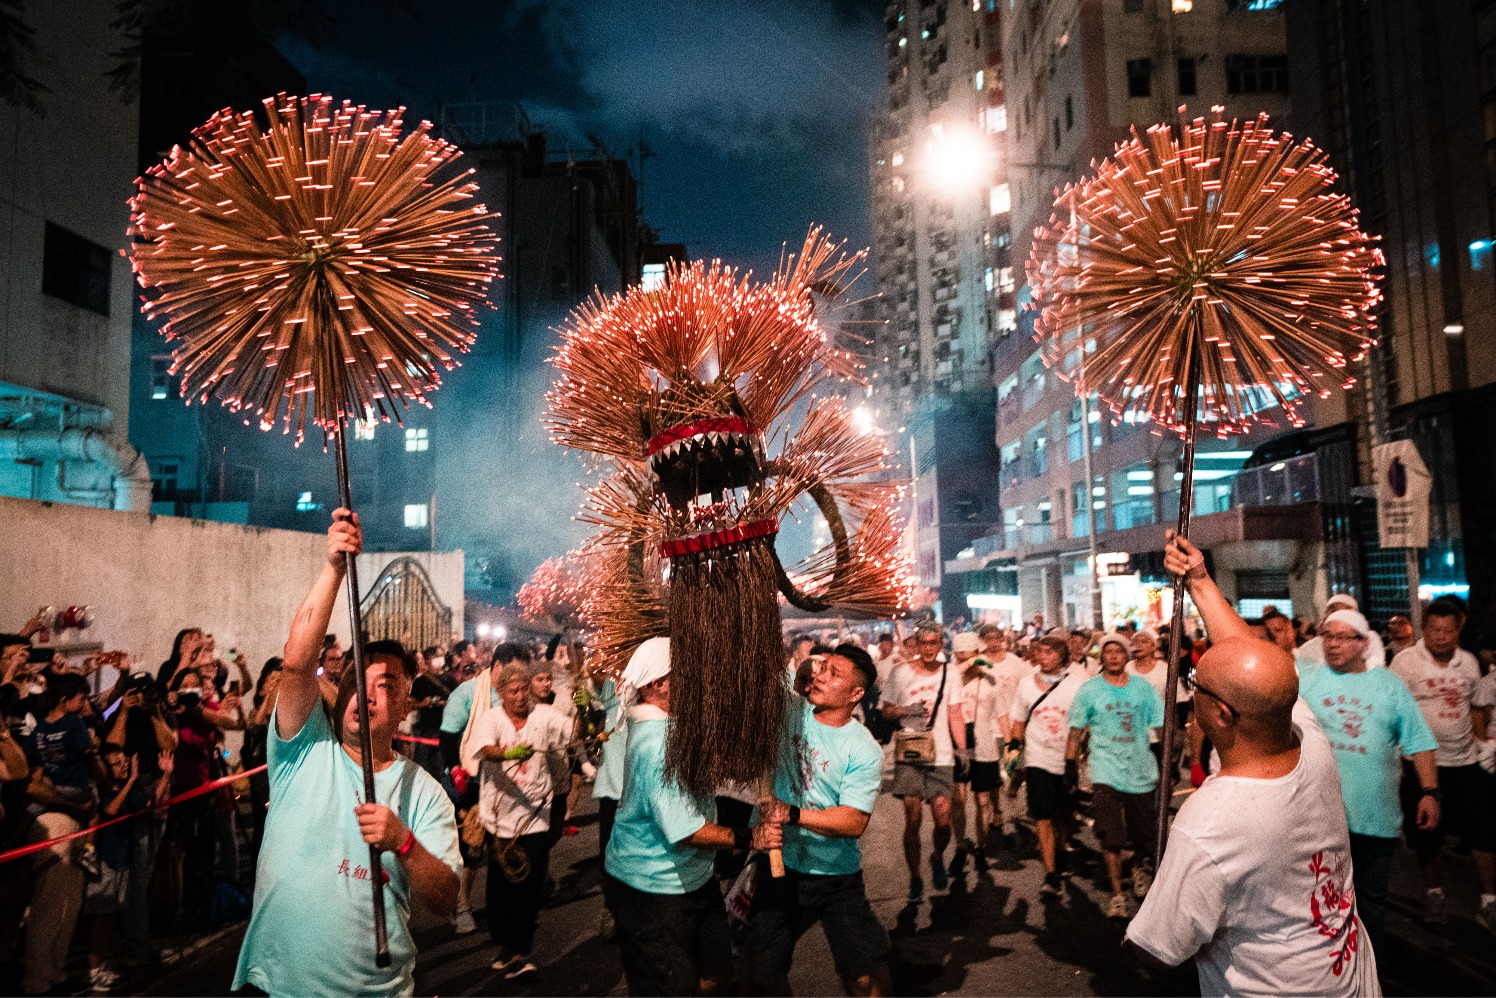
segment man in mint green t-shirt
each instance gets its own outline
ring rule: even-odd
[[[760,868],[745,945],[757,994],[790,994],[788,976],[797,939],[818,921],[823,926],[838,973],[849,994],[892,994],[887,964],[889,937],[867,902],[858,840],[865,830],[882,783],[882,749],[852,713],[876,678],[876,668],[867,652],[853,645],[842,645],[824,657],[805,698],[792,696],[774,782],[776,800],[771,817],[783,823],[785,877],[772,879],[767,868]]]
[[[1367,668],[1370,628],[1364,616],[1353,610],[1337,609],[1328,615],[1318,631],[1326,664],[1304,668],[1300,676],[1300,695],[1314,713],[1331,744],[1338,769],[1350,834],[1354,888],[1361,919],[1376,951],[1383,951],[1387,887],[1402,821],[1402,810],[1399,798],[1400,755],[1411,757],[1424,793],[1418,800],[1418,828],[1436,827],[1439,817],[1437,742],[1407,684],[1390,668]]]
[[[376,782],[376,802],[364,802],[354,668],[343,672],[332,717],[325,713],[315,670],[323,639],[343,577],[344,552],[359,552],[362,538],[355,518],[340,508],[328,535],[328,557],[320,575],[292,622],[268,737],[270,806],[258,863],[253,910],[232,986],[235,991],[248,985],[273,995],[412,995],[416,948],[408,927],[412,895],[438,915],[449,915],[456,904],[459,860],[455,819],[449,799],[429,773],[393,750],[393,735],[406,715],[415,662],[396,641],[373,642],[366,647],[370,737]],[[376,967],[371,877],[384,877],[390,966]],[[369,870],[369,845],[381,849],[380,871]]]
[[[1132,887],[1138,900],[1145,896],[1152,880],[1147,867],[1153,857],[1155,833],[1154,792],[1159,780],[1158,764],[1150,748],[1150,732],[1163,724],[1163,702],[1153,685],[1146,678],[1126,671],[1131,645],[1121,634],[1109,633],[1100,642],[1102,673],[1086,681],[1075,694],[1068,715],[1069,733],[1066,755],[1066,779],[1072,791],[1077,780],[1080,744],[1083,733],[1090,730],[1090,772],[1093,785],[1092,812],[1095,832],[1100,840],[1113,892],[1107,917],[1126,918],[1133,912],[1122,888],[1122,850],[1131,844],[1133,850]]]
[[[713,876],[713,854],[720,849],[775,849],[783,843],[778,823],[762,823],[749,832],[717,825],[715,801],[711,796],[691,794],[665,773],[665,744],[669,730],[670,676],[668,638],[651,638],[639,646],[622,676],[628,722],[620,730],[626,740],[623,787],[605,857],[604,899],[613,918],[629,991],[633,995],[694,995],[705,981],[713,994],[731,980],[733,969],[725,906]]]

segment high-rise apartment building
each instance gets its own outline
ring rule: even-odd
[[[1489,0],[1407,3],[1395,0],[1293,0],[1285,5],[1294,100],[1293,124],[1323,144],[1361,210],[1363,227],[1381,236],[1387,261],[1379,345],[1372,369],[1375,379],[1356,418],[1360,482],[1371,482],[1365,446],[1388,439],[1412,439],[1432,474],[1429,547],[1419,552],[1420,599],[1455,594],[1470,599],[1472,633],[1496,629],[1496,467],[1489,457],[1496,432],[1496,100],[1496,2]],[[1357,543],[1353,565],[1374,618],[1409,605],[1403,552],[1378,550],[1374,502],[1364,489],[1349,509]]]
[[[996,521],[996,450],[989,432],[992,403],[991,348],[998,334],[1016,327],[1015,279],[1008,222],[1009,195],[1000,148],[1008,120],[1004,99],[1000,23],[1006,6],[998,0],[894,0],[885,10],[886,111],[874,121],[871,142],[874,242],[872,261],[879,299],[871,378],[873,404],[883,431],[896,438],[914,484],[915,517],[910,536],[920,582],[941,594],[947,618],[964,615],[964,590],[944,578],[943,564]]]
[[[1109,426],[1096,399],[1079,400],[1068,379],[1096,343],[1079,335],[1057,372],[1045,366],[1035,339],[1031,292],[1019,275],[1017,329],[1001,330],[993,351],[1002,523],[946,564],[947,572],[967,575],[970,606],[1015,617],[1043,613],[1048,623],[1094,624],[1093,579],[1099,580],[1103,622],[1162,619],[1166,613],[1161,551],[1164,527],[1177,516],[1179,441],[1129,421]],[[1003,80],[1007,111],[1002,155],[1009,185],[1015,270],[1028,258],[1034,229],[1051,219],[1056,188],[1085,175],[1136,127],[1174,121],[1182,105],[1195,117],[1223,105],[1228,115],[1249,119],[1264,111],[1279,120],[1290,108],[1290,84],[1283,12],[1274,0],[1001,0]],[[1339,509],[1324,499],[1325,461],[1340,469],[1345,444],[1332,428],[1345,422],[1346,401],[1339,397],[1301,409],[1309,425],[1291,435],[1269,426],[1238,439],[1202,441],[1195,479],[1195,538],[1208,551],[1225,590],[1249,615],[1266,604],[1308,613],[1336,580],[1327,568],[1326,524]],[[1357,483],[1337,480],[1340,495]],[[1095,531],[1095,575],[1090,551]]]

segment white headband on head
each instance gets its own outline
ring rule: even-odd
[[[1338,609],[1329,614],[1321,624],[1321,629],[1331,623],[1340,623],[1352,628],[1358,636],[1364,638],[1370,633],[1370,626],[1364,615],[1355,610],[1347,609]]]

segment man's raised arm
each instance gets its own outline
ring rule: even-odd
[[[339,590],[344,580],[344,553],[361,553],[362,537],[357,515],[343,508],[333,511],[333,522],[327,534],[327,558],[317,579],[293,618],[290,633],[283,652],[283,673],[278,687],[275,713],[278,736],[283,739],[294,738],[322,698],[316,674],[324,639]]]
[[[1183,575],[1188,592],[1205,624],[1211,642],[1253,637],[1251,629],[1229,604],[1205,569],[1203,553],[1188,540],[1178,536],[1173,529],[1166,532],[1165,569],[1172,575]]]

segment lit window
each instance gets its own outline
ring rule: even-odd
[[[314,501],[311,491],[307,491],[300,494],[296,503],[296,510],[299,512],[308,512],[315,511],[321,508],[320,504]]]
[[[904,161],[904,155],[900,150],[893,153],[890,162],[893,167],[898,167],[903,165]]]
[[[997,311],[996,320],[996,328],[1000,331],[1009,331],[1016,330],[1017,326],[1016,317],[1016,310],[1010,309],[1006,309]]]
[[[662,288],[666,282],[666,265],[662,263],[644,264],[642,269],[641,288],[645,291],[652,291]]]
[[[424,428],[406,428],[405,433],[405,451],[410,452],[426,452],[429,447],[428,429]]]
[[[1193,0],[1172,0],[1172,12],[1176,14],[1187,13],[1191,12],[1193,8]]]
[[[429,506],[423,502],[415,504],[405,504],[404,509],[404,524],[407,529],[425,529],[429,523]]]
[[[985,75],[983,70],[978,70],[975,74],[974,79],[974,83],[976,91],[981,91],[984,89]]]
[[[151,379],[150,384],[152,400],[165,400],[169,398],[171,393],[171,377],[170,372],[171,358],[167,356],[151,357]]]
[[[988,133],[999,133],[1007,130],[1006,111],[1005,106],[997,106],[987,109],[985,126]]]
[[[986,289],[989,293],[993,291],[996,283],[993,269],[989,267],[985,269],[984,280],[984,284]]]
[[[368,441],[374,440],[376,434],[377,420],[373,419],[360,419],[355,422],[354,430],[355,436],[355,440]]]
[[[989,196],[990,214],[994,216],[1008,213],[1012,208],[1011,190],[1008,182],[992,186]]]

